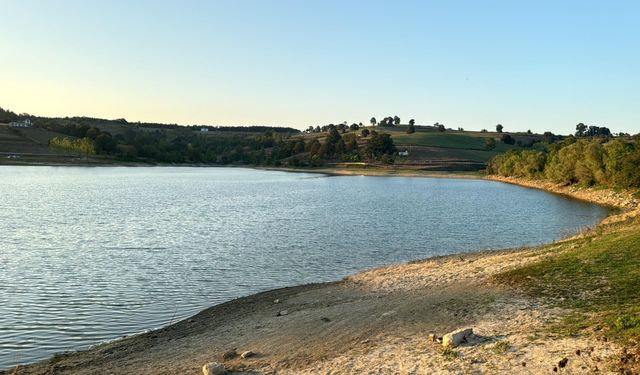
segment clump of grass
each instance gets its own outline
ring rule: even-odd
[[[445,360],[450,361],[457,359],[460,355],[460,354],[449,347],[443,347],[440,349],[440,353],[444,358]]]
[[[490,350],[495,354],[500,355],[502,355],[508,352],[512,347],[512,346],[509,341],[505,340],[502,340],[493,345]]]
[[[625,341],[631,338],[640,338],[640,269],[640,218],[635,218],[625,222],[599,228],[587,237],[564,242],[549,256],[538,262],[504,272],[495,277],[498,282],[516,286],[535,297],[544,297],[551,303],[562,307],[574,309],[575,313],[564,318],[555,328],[562,334],[573,335],[590,326],[600,325],[608,328],[607,333],[611,338]],[[548,247],[542,247],[540,251],[545,252]]]

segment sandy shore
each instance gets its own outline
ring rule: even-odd
[[[557,336],[548,331],[549,325],[561,318],[566,312],[546,305],[544,301],[525,297],[509,287],[492,283],[492,276],[501,271],[536,261],[560,247],[552,244],[544,247],[464,254],[430,259],[366,271],[333,283],[306,285],[270,291],[235,300],[209,308],[191,318],[162,329],[99,346],[89,350],[55,357],[51,360],[16,369],[15,374],[201,374],[202,364],[213,361],[222,362],[231,373],[263,374],[548,374],[564,357],[569,359],[564,373],[607,373],[606,360],[620,350],[615,344],[598,339],[595,333],[569,337]],[[546,186],[529,183],[530,187],[541,188],[598,203],[628,209],[623,215],[638,214],[638,202],[632,196],[605,190],[588,190]],[[452,330],[471,326],[476,336],[468,343],[448,352],[427,338],[431,332],[439,336]],[[223,359],[223,353],[232,349],[256,352],[255,357]],[[526,185],[522,180],[504,181]]]

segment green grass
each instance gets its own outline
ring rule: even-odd
[[[626,222],[599,228],[584,238],[567,241],[561,244],[557,254],[553,254],[539,262],[516,269],[505,272],[497,276],[498,281],[511,285],[516,285],[532,296],[547,298],[552,304],[573,309],[574,313],[567,316],[552,328],[556,333],[570,335],[575,334],[588,327],[601,326],[609,337],[621,341],[640,338],[640,217]]]
[[[449,347],[441,347],[439,350],[441,355],[442,355],[445,360],[450,361],[457,359],[460,355],[458,352]]]
[[[512,347],[509,341],[505,340],[498,342],[494,345],[490,347],[490,349],[494,354],[499,355],[503,355],[507,353]]]
[[[437,147],[461,149],[474,150],[485,150],[485,140],[487,136],[470,135],[471,133],[464,134],[460,133],[424,131],[418,131],[412,134],[407,134],[404,129],[398,129],[380,128],[376,130],[391,134],[396,145],[413,145],[431,147]],[[503,143],[497,140],[495,151],[501,152],[515,147]]]

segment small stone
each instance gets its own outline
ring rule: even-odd
[[[435,342],[437,341],[437,337],[434,333],[428,335],[428,340],[431,342]]]
[[[561,368],[567,367],[566,366],[568,362],[568,358],[564,357],[566,358],[561,359],[558,363],[558,366]]]
[[[280,300],[278,299],[276,299],[272,302],[275,304],[276,304],[280,303]]]
[[[581,355],[581,350],[579,349],[577,349],[575,353],[578,357],[579,356]]]
[[[256,354],[254,352],[250,351],[246,351],[244,352],[240,355],[241,357],[241,358],[245,359],[251,357],[252,357]]]
[[[524,362],[521,363],[522,367],[526,367],[526,362],[522,361]]]
[[[223,360],[227,360],[232,359],[238,356],[238,354],[235,349],[231,349],[233,350],[226,351],[222,356]]]
[[[326,323],[330,322],[331,321],[330,319],[326,317],[322,317],[321,320],[322,321]]]
[[[283,316],[288,315],[288,310],[281,310],[283,311],[279,311],[277,315],[278,316]]]
[[[558,369],[555,365],[553,368],[553,372],[558,372]]]
[[[225,368],[224,365],[216,362],[206,363],[202,368],[202,371],[204,375],[223,375],[227,373]]]
[[[465,329],[460,329],[449,333],[444,335],[442,339],[442,345],[445,347],[455,347],[467,341],[468,337],[469,339],[473,333],[472,328],[467,328]]]

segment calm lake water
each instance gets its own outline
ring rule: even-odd
[[[504,248],[549,242],[593,225],[608,213],[604,208],[542,192],[496,182],[472,180],[384,177],[341,177],[226,168],[150,168],[0,167],[0,368],[47,358],[56,352],[84,348],[103,341],[165,325],[191,315],[211,305],[264,290],[304,283],[335,280],[366,268],[463,251]]]

